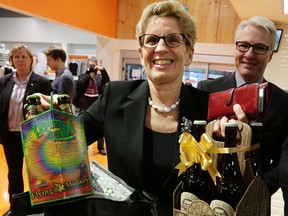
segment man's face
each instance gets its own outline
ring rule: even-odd
[[[59,59],[56,59],[56,61],[53,57],[46,55],[47,65],[48,66],[49,66],[51,70],[58,70],[59,68]]]
[[[88,61],[87,67],[88,69],[92,67],[95,68],[93,67],[97,66],[97,63],[93,61]]]
[[[262,78],[267,65],[273,57],[273,52],[270,48],[265,54],[255,54],[251,46],[248,51],[244,52],[238,51],[235,46],[235,61],[236,67],[239,72],[243,78],[247,82],[255,82]],[[270,37],[265,30],[260,27],[250,26],[246,26],[238,35],[236,38],[236,41],[246,42],[252,45],[258,44],[262,44],[271,47]]]

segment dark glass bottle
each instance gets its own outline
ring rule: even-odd
[[[26,99],[27,103],[24,105],[25,115],[25,119],[29,119],[32,118],[37,115],[43,112],[43,110],[41,104],[41,99],[39,95],[30,95],[26,97]]]
[[[210,204],[216,216],[220,212],[226,212],[222,215],[229,215],[233,214],[246,189],[240,169],[238,160],[237,153],[227,153],[229,154],[224,154],[222,160],[222,164],[218,165],[218,169],[221,174],[222,178],[217,178],[217,184],[212,194],[213,201]],[[237,139],[236,141],[238,127],[237,123],[225,123],[225,136],[224,143],[225,147],[236,147]]]
[[[246,186],[248,186],[254,178],[258,176],[261,177],[263,173],[260,161],[259,149],[254,149],[256,150],[252,150],[245,153],[245,161],[246,159],[245,167],[245,171],[244,176],[245,174],[245,180]],[[261,142],[260,141],[261,132],[263,124],[260,122],[253,122],[249,124],[251,128],[252,134],[251,146],[252,146]]]
[[[208,172],[203,170],[202,171],[201,164],[199,163],[194,163],[192,166],[187,169],[183,175],[183,177],[181,187],[181,191],[179,194],[180,198],[179,198],[181,209],[181,211],[186,212],[188,208],[190,203],[195,200],[200,199],[207,202],[209,200],[207,200],[209,181],[210,177]],[[193,122],[193,128],[192,133],[196,141],[199,142],[202,134],[205,133],[205,129],[207,122],[205,121],[197,120]]]
[[[59,110],[60,110],[67,113],[73,114],[71,101],[70,96],[66,94],[61,94],[63,95],[59,95],[57,99],[58,100],[58,104]]]
[[[260,161],[259,149],[249,151],[250,165],[252,169],[254,176],[262,176],[263,172]],[[260,143],[260,138],[263,125],[261,122],[253,122],[249,124],[252,130],[252,138],[251,145],[254,145]]]

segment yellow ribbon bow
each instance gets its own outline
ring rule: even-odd
[[[179,171],[178,176],[185,172],[187,168],[188,168],[195,163],[199,163],[200,162],[202,170],[207,171],[208,171],[215,184],[216,184],[216,177],[217,175],[220,179],[222,177],[221,176],[217,169],[215,165],[213,164],[212,159],[207,153],[207,151],[213,144],[209,137],[206,133],[202,134],[199,144],[191,134],[187,132],[183,132],[180,137],[179,139],[180,147],[180,158],[181,162],[174,168],[179,169]]]

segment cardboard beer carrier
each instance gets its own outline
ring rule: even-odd
[[[20,126],[24,156],[29,185],[31,205],[36,205],[51,202],[88,195],[93,193],[88,155],[88,150],[85,137],[83,123],[81,118],[65,112],[54,109],[53,104],[53,97],[51,94],[50,110],[41,113],[34,117],[22,122]]]
[[[267,212],[270,205],[270,194],[266,185],[263,180],[259,177],[254,177],[250,166],[246,166],[245,155],[245,151],[240,151],[242,152],[237,152],[240,168],[244,181],[248,186],[242,198],[238,204],[233,216],[244,216],[249,215],[258,216],[267,215]],[[176,216],[183,216],[208,215],[214,216],[213,210],[209,206],[210,202],[208,204],[201,200],[197,200],[190,202],[186,203],[187,207],[187,212],[182,211],[174,206],[173,215]],[[243,123],[243,127],[241,131],[241,143],[237,145],[245,148],[250,146],[251,142],[251,127],[247,124]],[[213,142],[212,148],[220,148],[224,147],[224,142],[220,142],[212,139],[214,120],[206,126],[206,134],[210,137]],[[177,200],[176,196],[181,189],[181,182],[176,188],[173,195],[173,203]],[[211,158],[213,159],[213,163],[217,166],[217,154],[210,154]]]

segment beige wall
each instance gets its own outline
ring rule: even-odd
[[[276,84],[280,87],[286,90],[288,90],[288,25],[277,25],[277,28],[281,28],[285,30],[284,31],[280,45],[279,49],[277,53],[274,53],[273,57],[271,61],[268,65],[265,73],[265,77],[267,80],[272,82]]]

